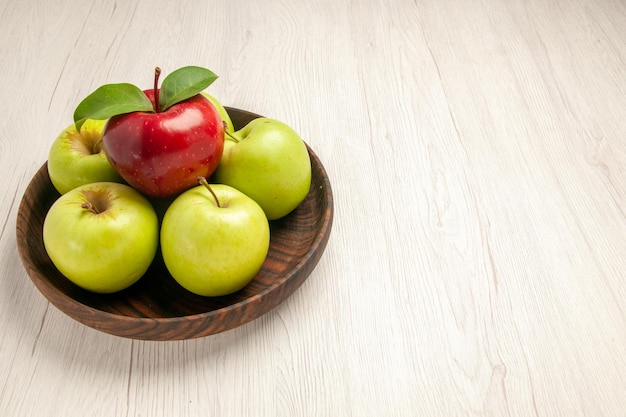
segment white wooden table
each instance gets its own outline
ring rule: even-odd
[[[623,0],[467,1],[436,0],[169,1],[0,0],[0,415],[5,416],[521,416],[626,416],[626,4]],[[15,230],[18,205],[31,178],[46,159],[50,142],[70,121],[76,104],[104,82],[130,82],[149,89],[156,64],[167,71],[190,64],[208,67],[221,76],[208,90],[225,104],[282,120],[298,130],[324,163],[334,188],[335,220],[331,238],[320,263],[301,288],[275,310],[239,328],[205,338],[175,342],[147,342],[111,336],[79,324],[48,303],[28,278],[17,253]]]

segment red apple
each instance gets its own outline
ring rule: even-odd
[[[154,106],[154,112],[138,111],[111,117],[107,123],[103,135],[103,148],[111,164],[132,187],[149,196],[160,198],[170,197],[196,185],[198,176],[210,177],[219,164],[224,144],[224,128],[219,112],[209,100],[199,94],[173,105],[161,112],[155,104],[155,90],[157,97],[159,89],[143,91]]]

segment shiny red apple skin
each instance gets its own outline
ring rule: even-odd
[[[145,195],[158,198],[169,198],[197,185],[199,176],[209,178],[219,164],[224,144],[224,130],[221,118],[217,110],[209,100],[199,94],[174,105],[159,113],[135,112],[112,117],[106,124],[103,134],[103,149],[110,162],[128,184]],[[154,103],[154,90],[144,90],[145,95]]]

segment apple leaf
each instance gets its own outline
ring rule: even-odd
[[[74,113],[74,120],[76,128],[79,132],[83,123],[88,119],[104,120],[113,116],[138,111],[154,111],[153,105],[142,90],[132,84],[124,83],[118,84],[107,84],[100,87],[84,99],[77,107]]]
[[[159,103],[162,111],[175,104],[194,96],[204,90],[218,78],[216,74],[205,68],[194,66],[187,66],[178,69],[169,74],[163,81],[160,90],[160,96]]]

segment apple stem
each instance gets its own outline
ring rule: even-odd
[[[82,208],[90,211],[94,214],[101,214],[93,204],[89,202],[86,202],[81,205]]]
[[[154,84],[154,109],[156,113],[160,113],[159,92],[158,86],[158,82],[161,71],[160,67],[155,67]]]
[[[96,141],[96,142],[93,146],[91,152],[92,150],[92,154],[97,154],[101,152],[102,148],[103,139],[101,138]]]
[[[198,179],[199,184],[204,185],[212,195],[215,200],[216,204],[218,208],[221,208],[221,205],[217,196],[210,186],[208,182],[205,177],[201,176]]]
[[[226,135],[231,140],[237,143],[239,142],[239,140],[231,134],[228,130],[224,129],[224,131]],[[225,127],[226,127],[226,123],[224,122]]]

